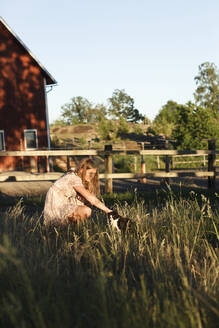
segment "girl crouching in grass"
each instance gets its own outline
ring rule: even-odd
[[[91,207],[94,206],[102,210],[107,214],[113,212],[108,208],[97,198],[100,194],[98,170],[91,159],[87,158],[81,161],[75,170],[70,169],[67,173],[56,181],[50,188],[47,193],[45,202],[44,213],[44,225],[57,224],[66,225],[67,223],[82,221],[89,218],[92,212]]]

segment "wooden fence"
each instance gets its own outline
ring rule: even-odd
[[[166,183],[169,183],[169,178],[173,178],[190,176],[199,177],[204,177],[208,178],[208,187],[214,189],[217,175],[216,168],[216,155],[219,155],[219,151],[215,150],[215,141],[209,141],[209,150],[203,150],[185,151],[173,150],[113,150],[111,145],[106,145],[104,150],[47,150],[25,151],[4,151],[0,152],[0,156],[26,156],[34,158],[36,167],[37,169],[37,161],[38,157],[43,156],[47,158],[47,173],[40,174],[40,173],[33,174],[28,177],[18,177],[17,181],[27,181],[52,180],[56,180],[60,175],[60,173],[50,172],[50,158],[60,156],[66,156],[66,169],[69,169],[69,157],[74,156],[104,156],[105,160],[105,173],[100,174],[100,178],[105,180],[105,192],[112,192],[113,188],[113,179],[140,179],[145,184],[147,178],[164,178]],[[173,170],[170,170],[170,159],[175,156],[208,156],[208,171],[181,172],[177,172]],[[113,167],[112,156],[115,155],[141,155],[141,173],[113,173]],[[165,170],[162,171],[146,172],[145,156],[165,156]],[[0,175],[0,181],[5,181],[9,176],[6,172],[1,174]]]
[[[179,164],[195,164],[199,163],[200,164],[204,167],[206,167],[208,163],[208,159],[207,155],[191,154],[188,154],[184,155],[180,155],[172,156],[171,165],[172,169],[173,169]],[[186,161],[181,159],[187,157],[192,157],[192,159]],[[219,159],[216,159],[216,163],[219,162]],[[198,159],[193,159],[193,157],[198,157]],[[178,158],[181,160],[176,160]],[[158,164],[158,168],[160,168],[159,166]]]

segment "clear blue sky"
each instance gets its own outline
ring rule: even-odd
[[[152,119],[156,116],[163,105],[170,99],[183,104],[193,99],[193,93],[196,87],[194,79],[198,72],[198,66],[205,61],[213,62],[219,67],[219,0],[213,0],[79,0],[7,0],[0,3],[0,14],[7,23],[51,74],[57,80],[58,84],[48,95],[50,123],[59,117],[61,113],[61,106],[70,101],[71,97],[82,96],[95,104],[100,103],[106,104],[115,89],[125,89],[126,93],[134,98],[136,106],[141,113]]]

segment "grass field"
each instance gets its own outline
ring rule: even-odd
[[[131,194],[106,196],[104,201],[111,206],[117,198],[117,207],[120,214],[126,215],[136,222],[136,231],[128,234],[122,234],[112,230],[107,224],[106,217],[99,212],[94,212],[91,219],[80,225],[73,225],[66,228],[44,228],[41,213],[44,199],[36,198],[18,201],[12,205],[4,204],[0,213],[0,327],[102,327],[106,328],[119,327],[216,327],[219,320],[219,217],[218,207],[219,196],[213,193],[210,197],[192,192],[186,195],[182,193],[174,194],[170,189],[159,193],[144,195]]]

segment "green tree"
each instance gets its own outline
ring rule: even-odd
[[[105,105],[101,104],[96,104],[98,105],[94,105],[96,106],[92,108],[92,123],[95,122],[100,122],[105,119],[106,119],[108,111]]]
[[[122,117],[119,119],[117,132],[117,136],[121,136],[121,135],[129,133],[130,129],[129,125],[125,119],[125,118]]]
[[[80,123],[88,123],[88,122],[90,115],[89,111],[90,112],[92,105],[87,99],[80,96],[76,97],[73,97],[69,103],[64,104],[61,108],[62,112],[61,116],[65,122],[69,125],[72,125]]]
[[[218,129],[219,115],[215,117],[210,109],[203,108],[189,102],[187,105],[179,105],[177,108],[177,112],[175,125],[175,129],[173,130],[172,137],[176,140],[177,148],[180,149],[199,149],[206,148],[207,143],[207,139],[219,137],[219,127]]]
[[[116,89],[113,93],[111,98],[108,99],[109,105],[109,110],[108,112],[110,116],[114,119],[118,119],[123,118],[128,121],[131,122],[136,122],[136,123],[143,120],[144,116],[139,112],[137,108],[135,108],[134,101],[134,99],[124,92],[126,91],[122,89],[123,90]]]
[[[153,122],[152,130],[157,134],[163,134],[169,137],[170,137],[175,126],[176,119],[177,113],[177,109],[179,105],[175,102],[171,100],[169,100],[161,109],[158,114],[155,118]]]
[[[69,125],[72,125],[82,123],[93,123],[101,121],[101,119],[105,117],[107,113],[107,111],[106,107],[102,104],[95,105],[95,106],[85,98],[84,98],[80,96],[76,97],[72,97],[71,102],[67,103],[61,107],[62,112],[61,116],[63,121],[64,122]]]
[[[198,74],[195,78],[196,83],[197,87],[194,94],[195,102],[196,100],[197,105],[202,106],[200,107],[211,109],[213,113],[215,113],[219,112],[219,73],[217,68],[215,64],[213,63],[205,62],[199,66],[199,70]]]

